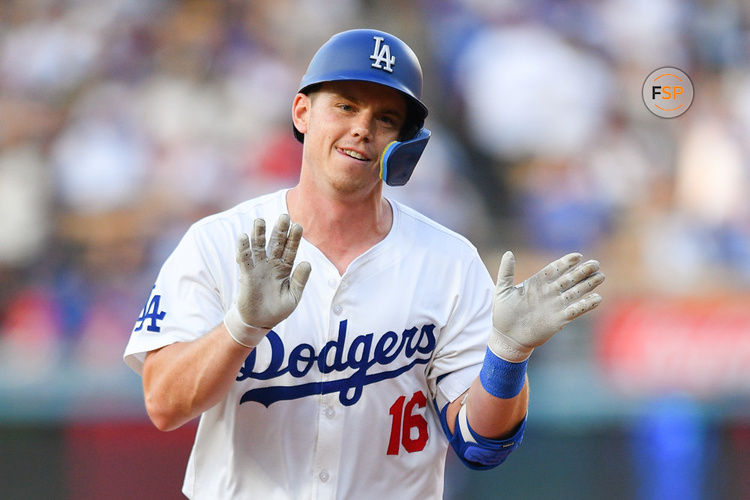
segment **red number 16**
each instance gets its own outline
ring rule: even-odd
[[[427,422],[421,414],[417,413],[413,413],[415,406],[423,409],[426,405],[426,396],[420,391],[413,393],[412,398],[403,406],[407,396],[400,396],[390,408],[389,413],[392,417],[392,425],[389,443],[387,451],[387,455],[398,455],[400,442],[409,453],[420,451],[424,449],[428,438]],[[412,439],[411,432],[412,427],[417,429],[417,437]]]

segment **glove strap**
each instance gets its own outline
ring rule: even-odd
[[[232,306],[224,317],[224,324],[227,331],[232,339],[239,344],[248,348],[255,348],[265,336],[271,328],[266,329],[253,326],[248,324],[243,321],[236,306]]]

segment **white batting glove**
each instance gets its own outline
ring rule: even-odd
[[[252,239],[246,234],[240,235],[238,242],[237,261],[240,271],[238,295],[236,301],[226,314],[224,322],[229,333],[236,342],[247,347],[255,347],[272,328],[291,314],[299,302],[312,268],[308,262],[302,262],[291,272],[303,231],[299,224],[291,224],[288,214],[281,214],[274,228],[269,243],[270,256],[266,254],[265,221],[259,218],[254,221]]]
[[[495,355],[510,362],[520,362],[528,358],[535,347],[542,345],[565,325],[579,316],[595,308],[602,300],[600,295],[591,291],[602,283],[606,277],[599,270],[599,262],[591,260],[581,263],[582,255],[578,253],[571,253],[549,264],[518,286],[514,286],[515,256],[509,251],[502,255],[493,302],[493,322],[494,330],[487,345]]]

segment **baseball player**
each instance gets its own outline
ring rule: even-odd
[[[365,28],[336,34],[317,51],[303,77],[292,107],[294,134],[304,144],[299,184],[255,199],[194,223],[164,264],[133,330],[123,359],[142,376],[146,409],[158,429],[171,430],[199,416],[200,420],[182,491],[189,498],[213,499],[234,498],[294,499],[315,498],[437,498],[442,496],[445,458],[449,446],[468,467],[487,470],[503,462],[523,439],[528,399],[526,364],[531,352],[574,318],[596,307],[602,298],[593,291],[604,279],[597,262],[575,253],[558,259],[519,285],[514,285],[514,255],[507,251],[502,258],[495,286],[472,243],[411,209],[382,195],[383,182],[397,186],[407,182],[431,134],[423,125],[428,110],[421,101],[422,73],[416,56],[406,44],[391,34]]]

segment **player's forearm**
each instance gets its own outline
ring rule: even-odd
[[[472,429],[478,434],[489,439],[501,439],[511,435],[526,415],[528,407],[528,380],[524,385],[520,392],[514,397],[506,399],[496,397],[487,392],[482,386],[479,378],[476,378],[469,390],[466,405],[467,418]],[[450,403],[446,416],[449,428],[453,433],[456,420],[463,396]]]
[[[504,438],[512,434],[515,429],[526,415],[528,408],[528,379],[525,383],[520,393],[513,398],[505,399],[496,397],[487,392],[481,385],[479,378],[476,378],[470,389],[467,401],[467,418],[473,430],[482,436],[492,439]]]
[[[144,394],[147,412],[156,427],[164,431],[176,429],[212,407],[224,398],[234,382],[240,367],[250,352],[249,348],[239,345],[230,337],[222,323],[206,335],[191,342],[176,343],[149,353],[144,364],[143,375]]]

